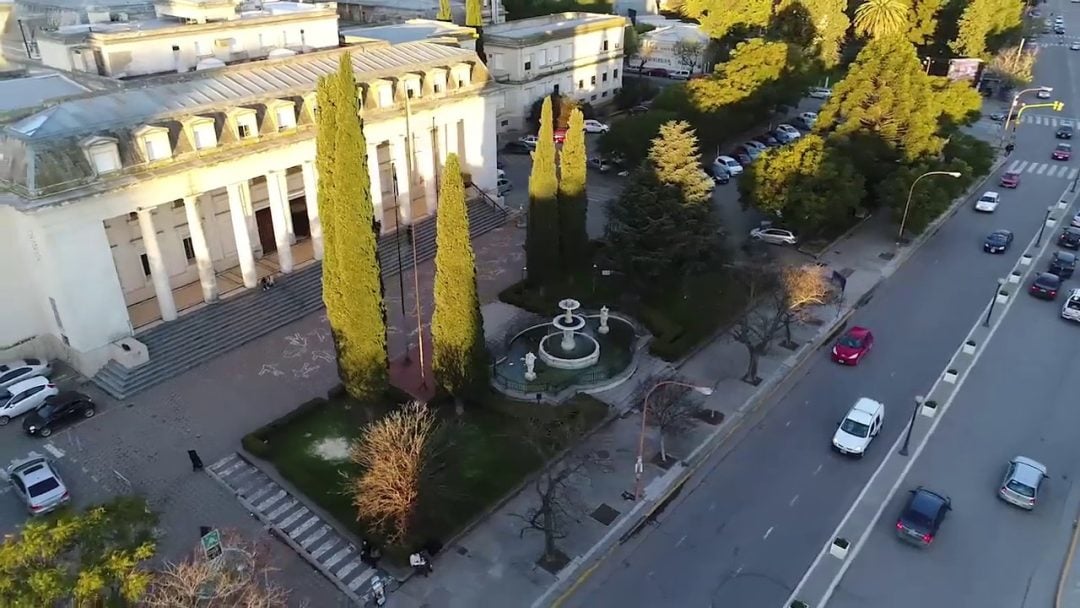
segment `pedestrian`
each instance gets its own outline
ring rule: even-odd
[[[378,568],[378,563],[381,557],[381,551],[377,545],[371,545],[369,551],[370,566],[373,568]]]
[[[1013,152],[1014,148],[1014,144],[1010,143],[1005,146],[1006,155],[1010,155]]]
[[[424,561],[422,557],[418,552],[413,552],[415,553],[410,554],[409,559],[410,566],[412,567],[415,574],[424,573],[426,577],[426,571],[423,566],[424,565]]]
[[[266,277],[262,277],[259,282],[260,288],[263,292],[268,291],[269,287],[268,278]]]
[[[192,465],[193,471],[194,472],[200,471],[205,467],[201,459],[196,450],[188,450],[187,452]]]

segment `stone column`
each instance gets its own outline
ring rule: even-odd
[[[287,212],[287,196],[284,189],[284,182],[285,174],[281,171],[270,171],[266,175],[267,190],[272,219],[279,266],[283,273],[290,273],[293,268],[293,263],[289,233],[289,229],[286,218]]]
[[[322,231],[318,205],[318,178],[313,160],[302,163],[302,173],[305,196],[305,204],[309,222],[309,229],[313,250],[314,260],[322,260],[324,255]],[[376,196],[373,190],[372,197]]]
[[[417,169],[424,188],[426,207],[429,215],[435,213],[438,205],[437,172],[434,155],[432,132],[425,130],[417,137],[420,145],[417,146]]]
[[[164,321],[171,321],[177,319],[177,311],[168,274],[158,239],[151,209],[138,209],[137,215],[145,250],[149,263],[151,277],[161,316]]]
[[[370,191],[373,203],[375,220],[381,222],[383,217],[383,207],[384,203],[382,195],[383,189],[382,190],[381,174],[378,157],[378,145],[369,145],[367,148],[367,166],[369,175],[370,187]]]
[[[258,279],[248,223],[249,213],[246,207],[244,197],[247,181],[230,184],[227,188],[230,216],[232,223],[235,243],[244,284],[248,288],[254,288],[257,284]]]
[[[245,216],[245,220],[248,233],[248,241],[253,254],[257,258],[261,258],[263,253],[253,202],[249,180],[247,178],[238,184],[241,203]]]
[[[407,225],[412,221],[411,205],[411,191],[405,142],[403,138],[391,141],[391,150],[396,178],[397,194],[396,201],[400,220]]]
[[[468,171],[475,176],[483,170],[484,166],[483,150],[484,136],[484,128],[483,119],[476,117],[465,121],[464,131],[467,133],[476,133],[475,137],[467,137],[464,142],[464,146],[462,164],[463,167],[468,167]],[[491,167],[494,168],[494,162]]]
[[[210,303],[218,299],[219,295],[212,258],[210,254],[197,196],[187,196],[183,199],[190,237],[193,247],[203,295],[205,302]]]

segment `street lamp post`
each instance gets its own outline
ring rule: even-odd
[[[652,395],[658,388],[669,385],[685,387],[695,391],[703,395],[708,396],[713,393],[713,389],[709,387],[701,386],[674,380],[666,380],[657,383],[649,390],[644,399],[642,410],[642,420],[637,457],[635,465],[635,480],[634,501],[640,499],[642,490],[641,486],[644,467],[643,463],[643,459],[645,439],[649,400]]]
[[[899,455],[904,456],[908,456],[909,452],[909,445],[914,424],[919,410],[924,400],[924,397],[920,395],[915,397],[915,406],[907,429],[904,443],[899,451]]]
[[[396,172],[396,167],[391,163],[393,194],[396,205],[394,210],[395,228],[394,242],[397,253],[397,271],[399,286],[399,290],[402,324],[406,322],[407,317],[405,305],[405,300],[403,278],[403,264],[400,239],[401,233],[400,216],[401,212],[399,194],[399,187]],[[404,361],[407,366],[411,361],[410,350],[411,345],[406,332],[402,332],[406,347],[404,357]]]
[[[1041,241],[1043,237],[1045,229],[1050,220],[1050,216],[1055,206],[1048,206],[1044,219],[1040,227],[1040,229],[1037,235],[1035,246],[1037,248],[1041,247]]]
[[[1015,94],[1006,117],[1002,133],[1002,144],[1004,142],[1009,130],[1009,125],[1014,112],[1019,103],[1021,96],[1026,93],[1043,91],[1048,92],[1053,92],[1053,87],[1040,86],[1022,90]]]
[[[934,175],[946,175],[955,178],[959,178],[962,174],[958,172],[938,171],[931,171],[921,175],[915,179],[910,188],[908,197],[906,202],[898,235],[898,243],[902,243],[903,239],[904,229],[906,225],[906,221],[909,211],[913,193],[916,184],[921,180],[926,177]]]
[[[1002,278],[998,278],[995,287],[994,295],[991,301],[985,318],[983,322],[983,327],[989,327],[992,315],[997,299],[1002,287],[1006,282],[1006,280]]]

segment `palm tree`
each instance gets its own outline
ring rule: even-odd
[[[908,14],[910,10],[910,3],[906,0],[867,0],[855,10],[854,26],[856,34],[862,37],[870,37],[876,39],[905,32],[908,26]]]

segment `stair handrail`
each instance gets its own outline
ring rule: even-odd
[[[491,196],[485,191],[474,183],[469,186],[479,193],[481,200],[487,203],[496,211],[505,216],[510,214],[510,209]]]

